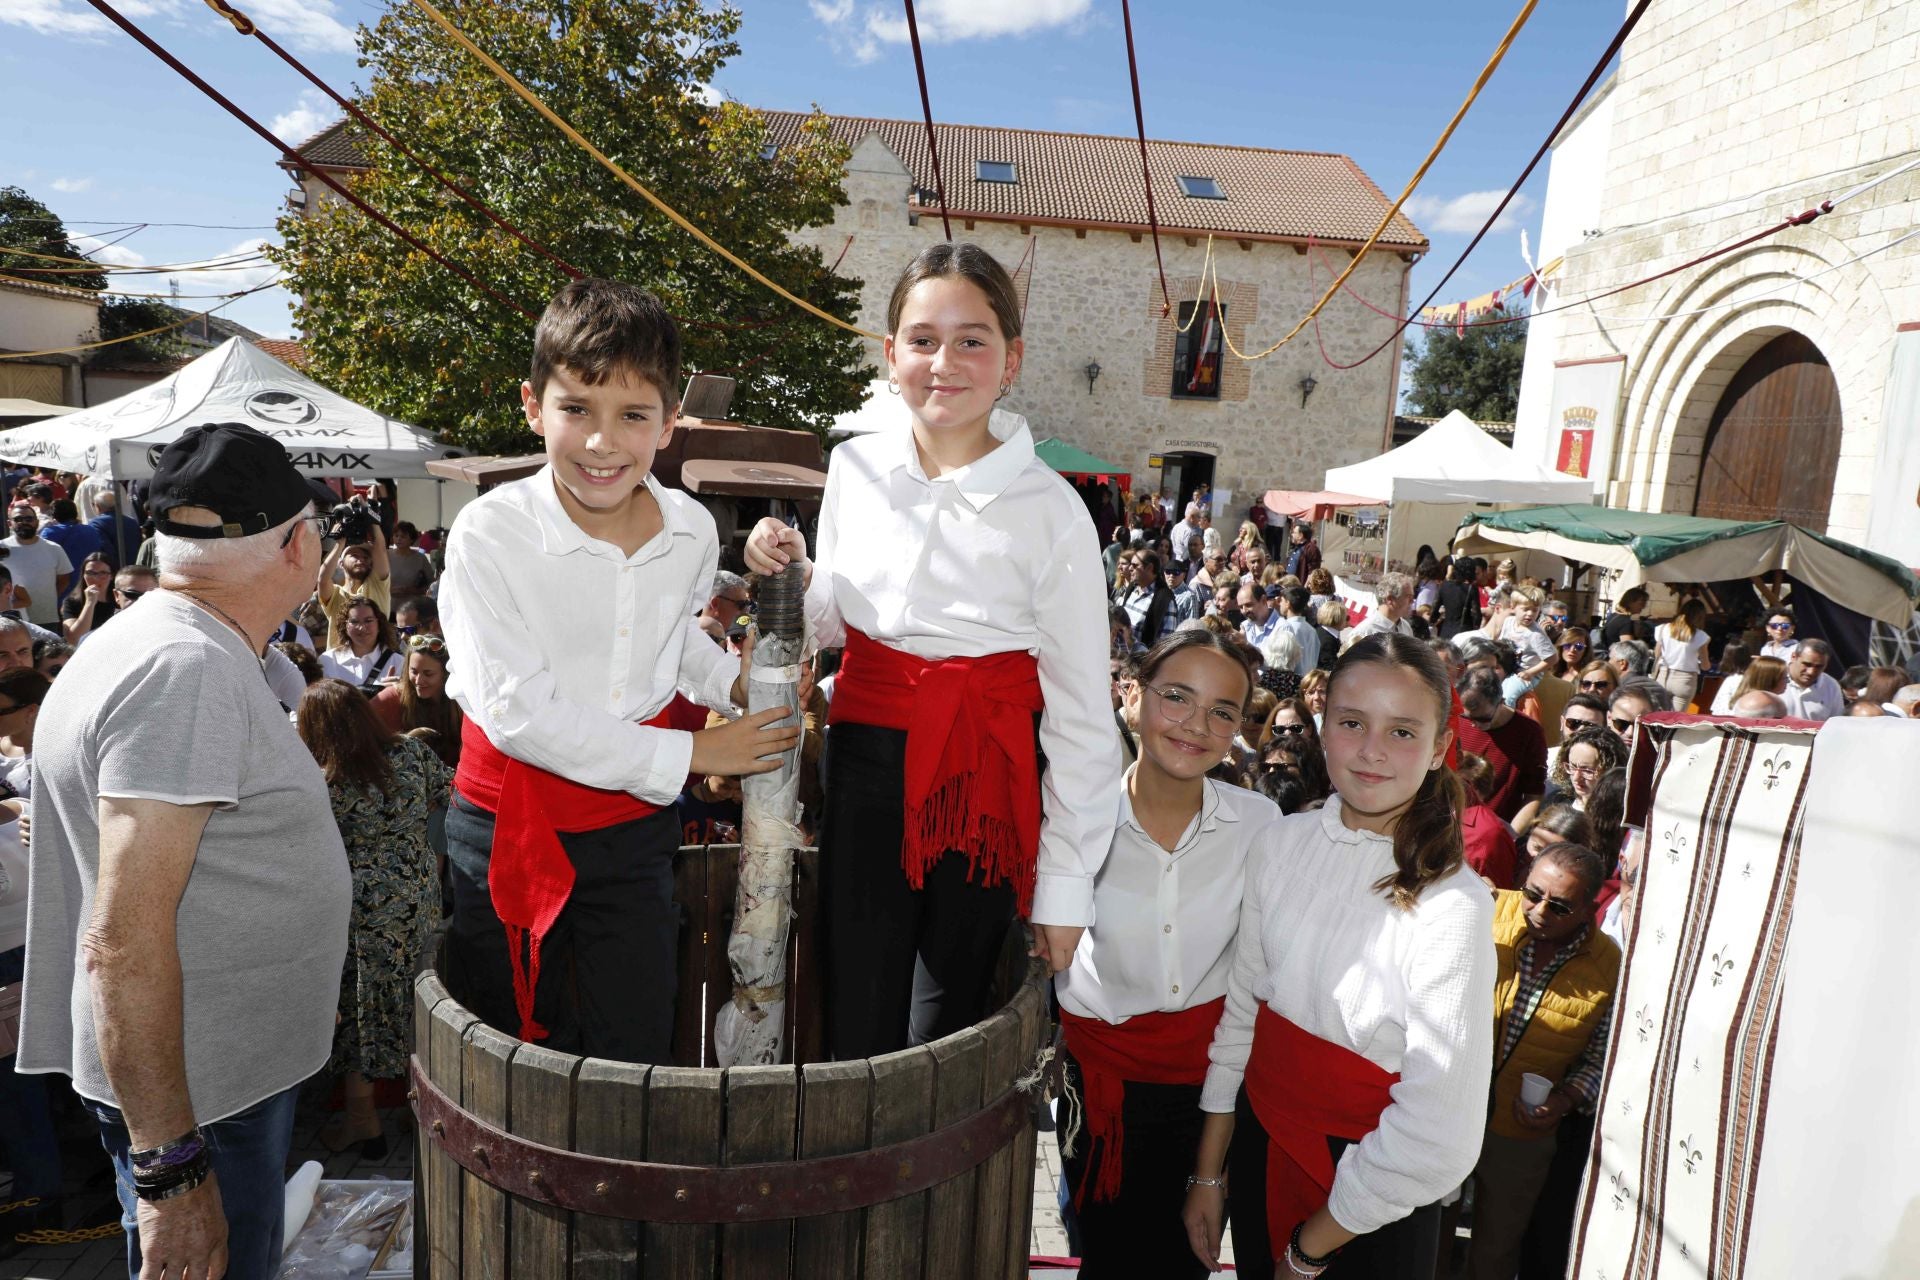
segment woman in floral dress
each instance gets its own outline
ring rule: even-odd
[[[447,792],[453,773],[424,742],[383,729],[363,692],[340,680],[324,679],[309,686],[299,708],[297,729],[327,777],[333,811],[352,869],[354,897],[331,1069],[345,1074],[346,1110],[321,1130],[322,1143],[335,1152],[361,1142],[366,1159],[383,1157],[386,1143],[373,1103],[373,1080],[403,1076],[412,1044],[412,981],[439,921],[439,886],[435,856],[426,837],[429,811]]]

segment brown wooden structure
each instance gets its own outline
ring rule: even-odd
[[[817,867],[813,850],[797,858],[790,1036],[803,1066],[712,1067],[711,1014],[731,994],[725,952],[734,897],[735,846],[682,849],[675,869],[683,919],[675,1066],[640,1066],[557,1053],[489,1028],[453,998],[431,970],[416,984],[416,1275],[524,1280],[771,1278],[1024,1277],[1032,1208],[1036,1093],[1015,1087],[1052,1038],[1042,970],[1011,944],[1001,977],[1005,1005],[984,1022],[931,1044],[869,1060],[817,1063],[819,990],[809,959]]]
[[[1805,336],[1790,331],[1771,340],[1744,363],[1718,402],[1705,438],[1694,515],[1745,521],[1782,519],[1821,533],[1827,529],[1841,443],[1842,411],[1836,380],[1823,353]]]

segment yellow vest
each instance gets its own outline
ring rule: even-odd
[[[1620,969],[1619,945],[1594,926],[1577,952],[1556,971],[1523,1035],[1503,1067],[1499,1060],[1505,1036],[1504,1022],[1515,1004],[1519,989],[1519,951],[1527,941],[1526,900],[1519,892],[1499,891],[1493,928],[1497,965],[1494,1036],[1496,1076],[1493,1083],[1489,1130],[1509,1138],[1535,1138],[1547,1135],[1525,1130],[1512,1117],[1524,1073],[1538,1074],[1559,1084],[1588,1044],[1599,1021],[1616,992]]]

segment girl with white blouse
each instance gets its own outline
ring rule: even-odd
[[[1139,760],[1125,776],[1114,837],[1094,886],[1094,923],[1055,986],[1065,1038],[1065,1067],[1071,1095],[1082,1101],[1083,1124],[1073,1125],[1068,1104],[1060,1140],[1066,1184],[1079,1228],[1081,1275],[1088,1280],[1203,1276],[1205,1268],[1190,1249],[1181,1219],[1185,1174],[1193,1165],[1203,1121],[1199,1105],[1208,1054],[1224,1001],[1249,852],[1267,843],[1280,811],[1259,794],[1205,776],[1227,750],[1251,697],[1254,670],[1243,649],[1213,632],[1175,632],[1145,655],[1139,675]]]
[[[807,622],[817,647],[845,647],[831,712],[821,850],[828,1049],[839,1059],[870,1057],[953,1032],[982,1018],[997,957],[1016,914],[1030,921],[1033,953],[1064,970],[1092,914],[1094,880],[1112,837],[1120,780],[1120,754],[1111,712],[1104,566],[1086,503],[1036,455],[1026,421],[993,408],[1017,378],[1023,353],[1020,303],[1007,270],[977,245],[940,243],[920,253],[897,281],[889,302],[884,353],[906,425],[842,443],[832,453],[806,595]],[[772,574],[807,555],[800,533],[770,518],[754,528],[745,555],[753,571]]]
[[[1705,630],[1706,606],[1701,600],[1688,600],[1682,607],[1678,616],[1655,629],[1656,651],[1657,655],[1655,677],[1673,696],[1676,710],[1687,710],[1699,685],[1704,654],[1710,640]]]
[[[1335,794],[1321,810],[1285,816],[1251,862],[1225,1007],[1200,1103],[1207,1115],[1184,1215],[1194,1252],[1215,1268],[1230,1179],[1236,1264],[1248,1275],[1394,1280],[1433,1274],[1440,1243],[1439,1200],[1467,1177],[1480,1152],[1491,1072],[1494,970],[1491,894],[1464,862],[1460,831],[1461,786],[1446,762],[1451,697],[1441,660],[1420,641],[1386,633],[1366,638],[1343,654],[1333,673],[1322,737]]]

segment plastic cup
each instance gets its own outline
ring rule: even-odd
[[[1523,1073],[1520,1095],[1521,1102],[1530,1108],[1537,1108],[1546,1104],[1554,1084],[1550,1079],[1534,1073]]]

